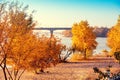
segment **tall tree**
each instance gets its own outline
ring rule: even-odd
[[[74,48],[84,54],[84,59],[86,59],[87,55],[92,54],[93,49],[95,49],[97,45],[97,42],[95,41],[96,37],[96,35],[94,34],[92,29],[94,29],[90,27],[87,21],[82,21],[79,23],[75,23],[72,27],[72,36],[73,34],[72,39],[72,44],[73,48]]]
[[[2,68],[5,78],[5,80],[9,79],[8,78],[7,74],[8,74],[11,80],[15,80],[17,79],[19,80],[21,76],[21,75],[24,71],[20,73],[19,77],[18,75],[18,71],[21,69],[23,69],[23,62],[25,62],[25,58],[27,57],[29,52],[27,51],[31,51],[29,47],[30,45],[24,45],[27,44],[28,41],[29,43],[30,44],[29,40],[32,38],[30,37],[34,35],[32,33],[32,29],[35,25],[35,24],[32,19],[32,13],[29,15],[25,12],[28,8],[28,6],[23,7],[23,5],[21,5],[17,2],[12,2],[8,3],[8,2],[6,3],[1,3],[0,10],[1,8],[0,13],[0,17],[1,15],[0,20],[0,59],[1,57],[0,67]],[[12,75],[8,69],[7,67],[7,63],[11,62],[14,73],[14,76],[12,76]],[[24,48],[24,46],[27,46],[27,48]]]
[[[59,56],[63,48],[62,47],[61,43],[59,44],[58,45],[58,40],[53,36],[50,37],[52,38],[48,38],[44,36],[42,37],[40,37],[33,33],[33,29],[35,26],[35,22],[33,21],[32,14],[27,14],[26,10],[28,9],[28,6],[23,7],[22,3],[21,5],[17,2],[11,2],[9,3],[1,3],[0,6],[0,66],[2,69],[4,74],[5,80],[8,80],[8,78],[11,80],[20,80],[20,78],[25,70],[38,69],[39,67],[42,71],[45,68],[49,67],[58,63],[59,63]],[[13,71],[12,72],[10,71],[9,70],[7,65],[9,65],[13,68],[9,69]]]
[[[110,55],[113,55],[114,53],[115,52],[120,51],[120,37],[119,39],[120,35],[120,15],[119,17],[116,25],[111,28],[107,34],[107,44],[111,49]]]
[[[7,51],[6,47],[3,45],[7,44],[7,39],[8,39],[6,31],[7,31],[7,29],[8,23],[7,25],[8,20],[8,16],[6,10],[5,11],[7,3],[0,3],[0,67],[2,68],[4,75],[5,80],[7,80],[6,66],[6,61],[7,55],[6,51]]]

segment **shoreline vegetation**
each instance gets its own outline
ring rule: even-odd
[[[96,35],[96,37],[106,37],[107,34],[110,28],[104,27],[93,27],[93,31]],[[62,32],[62,36],[63,35],[66,37],[72,37],[72,32],[70,30],[66,30]]]

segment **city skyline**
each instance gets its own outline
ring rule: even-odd
[[[101,27],[102,26],[106,27],[110,27],[116,24],[118,17],[120,13],[120,0],[21,0],[20,2],[25,4],[23,5],[29,5],[29,11],[35,10],[34,17],[33,15],[34,20],[38,22],[37,25],[38,26],[56,27],[56,26],[60,27],[64,26],[65,27],[71,27],[74,23],[79,22],[82,20],[87,20],[91,27],[92,26],[97,26]]]

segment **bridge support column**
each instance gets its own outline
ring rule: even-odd
[[[50,37],[54,36],[53,35],[53,30],[50,30]]]

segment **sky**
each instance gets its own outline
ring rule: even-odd
[[[54,27],[70,27],[75,23],[77,23],[81,21],[82,20],[87,20],[90,26],[97,26],[102,27],[100,26],[107,27],[111,27],[116,24],[118,17],[120,14],[120,0],[17,0],[23,3],[25,4],[23,5],[29,5],[29,11],[35,10],[37,12],[35,12],[33,17],[37,22],[37,26]]]

